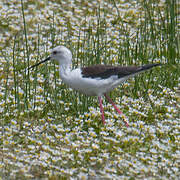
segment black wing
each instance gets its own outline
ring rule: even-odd
[[[82,68],[82,75],[83,77],[92,78],[99,78],[104,79],[108,78],[113,75],[117,75],[119,79],[120,78],[131,75],[150,69],[153,67],[161,65],[162,64],[147,64],[149,65],[139,66],[116,66],[102,65],[98,65],[87,67]]]

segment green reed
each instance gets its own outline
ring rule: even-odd
[[[73,101],[71,108],[72,109],[71,113],[78,117],[79,112],[88,112],[88,108],[91,106],[96,106],[97,104],[96,98],[91,97],[87,97],[77,92],[68,91],[66,85],[58,86],[56,81],[59,80],[58,69],[56,63],[47,62],[48,66],[44,65],[29,71],[27,69],[31,63],[30,54],[35,54],[36,63],[48,56],[52,48],[60,44],[64,45],[70,48],[73,54],[74,59],[73,63],[73,67],[83,66],[97,64],[113,64],[112,58],[118,56],[118,65],[138,65],[151,63],[155,63],[155,60],[163,64],[170,64],[168,68],[166,65],[161,68],[155,68],[151,71],[145,73],[136,77],[129,90],[129,96],[135,97],[139,97],[139,93],[143,96],[147,96],[147,90],[151,88],[159,91],[158,84],[172,88],[177,85],[177,81],[179,74],[177,68],[170,65],[178,62],[179,54],[178,50],[179,46],[177,38],[176,27],[177,23],[176,6],[176,2],[172,1],[170,4],[166,3],[166,9],[164,10],[166,14],[166,19],[162,18],[162,11],[158,5],[155,7],[152,3],[145,1],[141,2],[140,6],[145,9],[145,14],[142,18],[140,14],[140,23],[137,28],[137,30],[133,35],[129,33],[130,29],[122,19],[114,1],[114,5],[117,11],[117,16],[111,25],[119,26],[119,41],[109,40],[107,32],[106,11],[104,11],[99,7],[96,12],[97,20],[97,25],[94,33],[93,28],[93,24],[90,22],[83,27],[79,27],[79,34],[76,42],[71,41],[73,29],[69,20],[67,20],[68,33],[66,37],[56,32],[55,23],[55,14],[53,15],[52,24],[49,25],[50,28],[45,37],[42,35],[44,31],[39,24],[37,31],[38,38],[35,42],[35,47],[28,47],[28,34],[24,10],[23,1],[21,1],[24,27],[23,38],[19,33],[14,41],[13,56],[14,88],[15,90],[15,101],[20,112],[28,109],[29,103],[34,103],[34,109],[38,108],[37,91],[39,84],[37,80],[37,74],[40,73],[45,82],[42,85],[43,91],[42,95],[46,101],[50,99],[48,103],[44,105],[44,112],[53,111],[54,115],[57,114],[61,115],[65,113],[64,108],[59,102],[62,101],[66,103]],[[24,72],[20,73],[16,67],[19,62],[17,57],[20,52],[18,45],[16,46],[18,39],[23,44],[24,64]],[[24,90],[24,105],[22,105],[19,95],[19,87]],[[16,79],[18,74],[22,73],[24,79],[20,81]],[[116,92],[116,89],[113,94],[119,94],[118,91],[121,90],[121,85]],[[40,52],[40,47],[44,46],[44,53]],[[115,48],[116,52],[109,50],[109,47]],[[51,82],[50,76],[53,72],[53,82]],[[34,79],[32,83],[30,80],[30,73]],[[49,40],[51,43],[51,47],[46,44]],[[172,79],[165,77],[171,74]],[[83,103],[77,104],[77,99]],[[53,88],[50,83],[55,83]],[[155,77],[157,80],[153,81]]]

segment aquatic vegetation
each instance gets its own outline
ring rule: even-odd
[[[38,1],[28,0],[8,2],[0,0],[0,41],[0,131],[0,177],[5,178],[58,178],[81,179],[96,178],[127,179],[131,178],[142,179],[149,178],[162,179],[176,179],[180,176],[179,171],[180,142],[179,137],[180,126],[179,111],[179,104],[180,100],[178,92],[180,77],[179,71],[178,34],[178,21],[177,14],[178,1],[158,1],[154,2],[142,1],[97,1],[93,0],[89,1],[72,0],[60,1]],[[158,68],[127,81],[110,95],[127,117],[120,117],[107,101],[104,106],[107,125],[103,126],[100,120],[100,110],[96,98],[84,96],[74,91],[63,84],[59,76],[57,64],[50,63],[41,66],[31,71],[27,71],[27,67],[47,57],[51,49],[60,44],[65,45],[72,50],[74,59],[73,67],[100,63],[129,65],[130,64],[143,64],[159,62],[166,64],[162,68]],[[129,128],[124,127],[121,118],[126,118],[129,123]]]

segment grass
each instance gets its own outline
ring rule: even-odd
[[[0,154],[0,174],[3,180],[8,177],[21,179],[26,178],[70,179],[72,177],[82,179],[94,178],[127,179],[161,178],[168,179],[177,179],[179,175],[178,166],[179,148],[179,96],[176,92],[179,85],[179,35],[177,11],[178,1],[134,1],[130,3],[119,3],[115,1],[103,1],[97,5],[97,1],[71,2],[64,1],[60,3],[52,1],[50,5],[46,1],[38,2],[25,2],[21,1],[11,5],[3,1],[0,3],[2,13],[0,26],[4,36],[1,36],[0,54],[1,60],[0,79],[2,83],[0,94],[1,129],[0,138],[2,152]],[[104,102],[105,114],[107,124],[103,126],[100,120],[100,113],[97,98],[86,96],[73,91],[61,82],[58,71],[58,65],[50,62],[28,72],[27,67],[47,57],[51,49],[60,44],[67,46],[73,53],[73,67],[96,64],[131,65],[138,65],[159,62],[163,65],[127,81],[109,94],[128,118],[130,127],[126,128],[121,119],[108,102]],[[21,7],[11,13],[11,9]],[[15,17],[21,16],[21,21]],[[3,10],[7,5],[8,11]],[[6,19],[7,15],[9,23]]]

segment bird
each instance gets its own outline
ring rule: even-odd
[[[73,89],[82,93],[89,96],[97,96],[99,102],[101,115],[102,123],[105,124],[104,107],[103,109],[102,96],[104,96],[108,100],[119,114],[123,114],[112,100],[107,94],[108,93],[119,86],[123,82],[128,79],[142,72],[157,66],[161,65],[160,63],[148,64],[140,66],[121,66],[105,65],[99,64],[86,67],[81,67],[72,69],[72,53],[67,47],[63,46],[58,46],[53,48],[51,53],[49,57],[42,61],[29,67],[28,70],[29,70],[45,62],[51,60],[56,60],[59,64],[59,71],[60,77],[64,83]],[[123,120],[127,128],[129,125],[128,123],[124,118]]]

